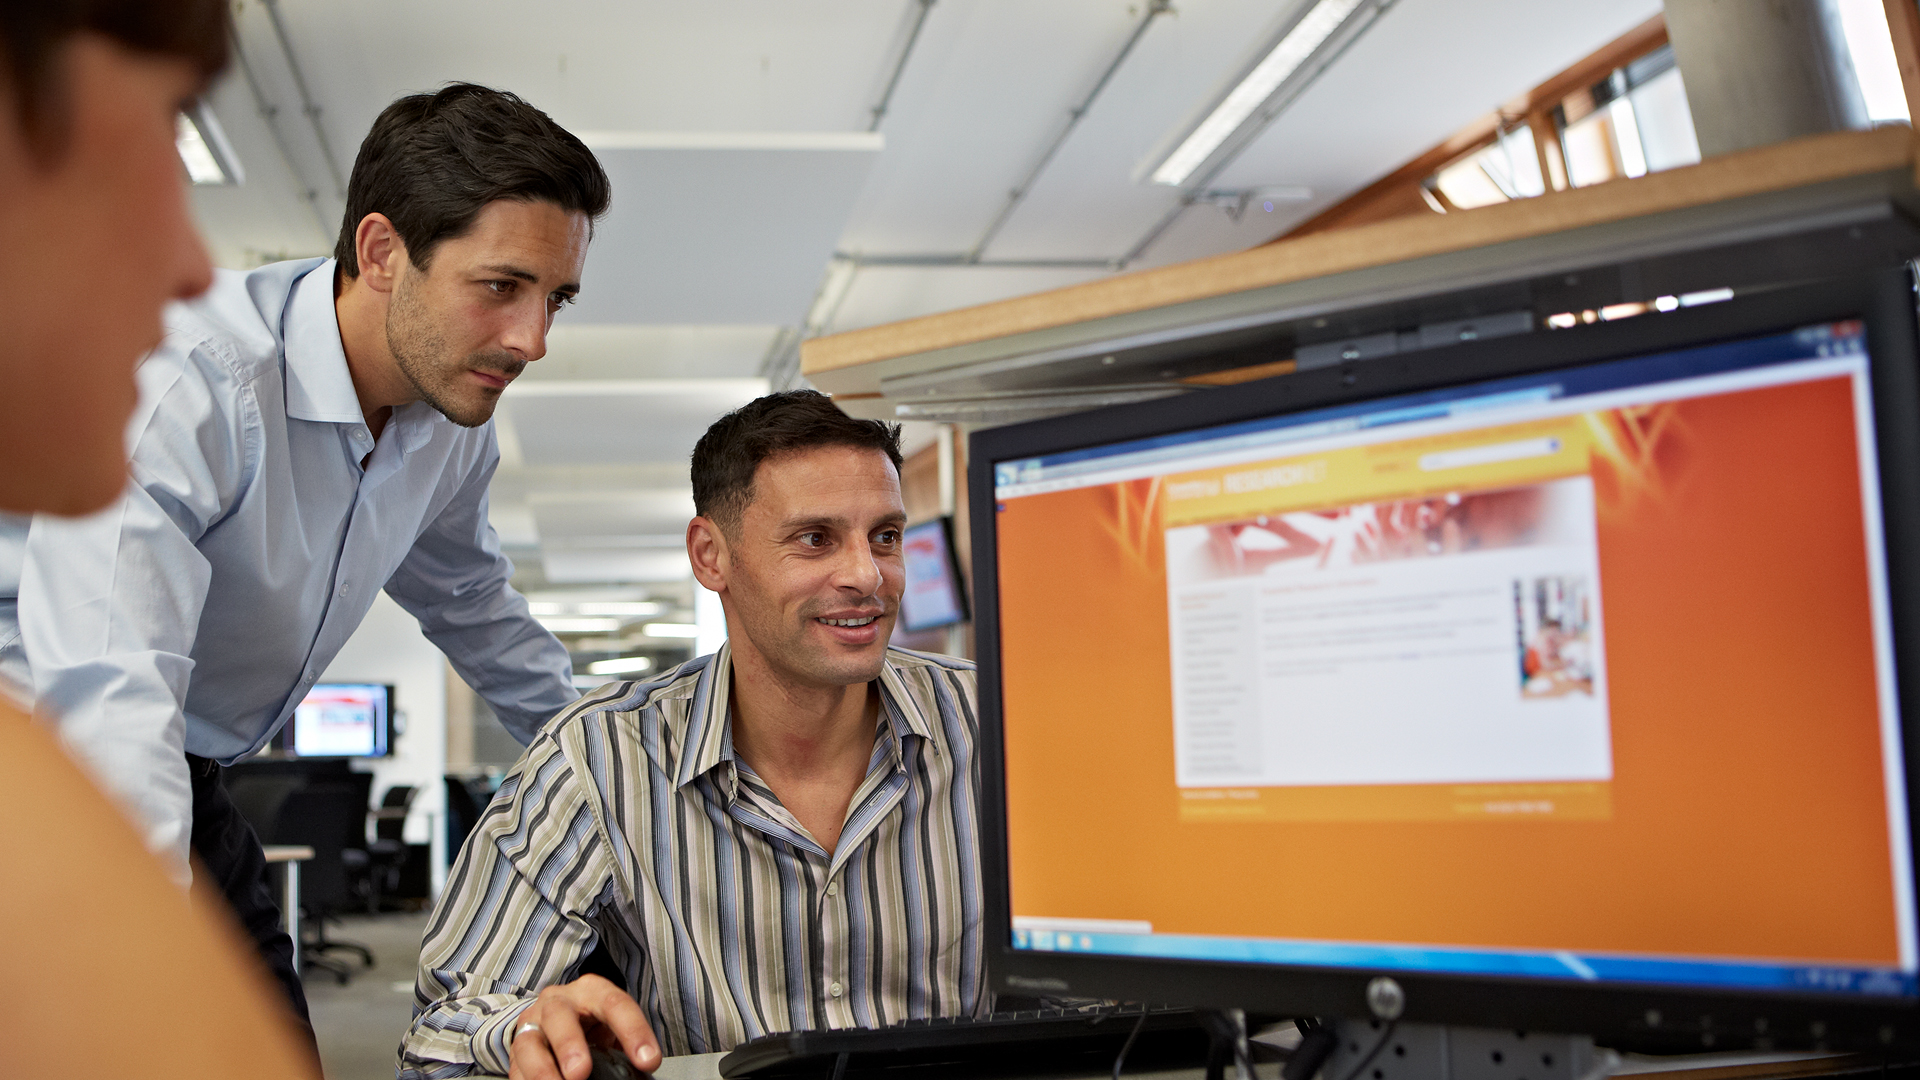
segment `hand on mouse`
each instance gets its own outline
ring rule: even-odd
[[[573,982],[547,987],[514,1022],[515,1035],[509,1043],[511,1080],[587,1080],[593,1069],[591,1050],[595,1046],[621,1050],[639,1071],[650,1073],[662,1062],[661,1050],[642,1009],[628,994],[601,976],[585,975]]]

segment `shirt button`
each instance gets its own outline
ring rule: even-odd
[[[837,999],[843,996],[844,989],[841,983],[836,981],[829,985],[828,990],[830,996]]]
[[[837,882],[829,882],[826,887],[825,892],[827,896],[832,897],[837,896],[838,892]]]

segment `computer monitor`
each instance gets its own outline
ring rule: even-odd
[[[952,539],[951,519],[944,516],[908,527],[903,534],[906,568],[906,582],[901,604],[902,623],[907,631],[918,632],[963,622],[968,618],[965,590]]]
[[[970,476],[983,721],[984,853],[990,973],[997,991],[1237,1007],[1285,1015],[1367,1016],[1366,984],[1383,975],[1403,986],[1407,1021],[1588,1033],[1635,1046],[1919,1045],[1912,807],[1920,517],[1920,405],[1912,279],[1892,271],[1699,307],[1451,347],[974,434]]]
[[[323,683],[314,685],[297,707],[282,736],[283,751],[296,758],[357,758],[390,756],[392,743],[393,686],[378,684]]]

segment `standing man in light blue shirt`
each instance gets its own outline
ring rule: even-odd
[[[185,882],[190,848],[227,896],[304,1018],[305,1001],[267,881],[259,844],[224,794],[219,769],[266,746],[384,590],[408,611],[523,743],[574,697],[566,650],[531,617],[487,519],[487,489],[499,457],[490,417],[505,385],[542,354],[554,314],[576,295],[593,222],[610,204],[609,182],[589,149],[538,110],[512,95],[465,83],[395,101],[378,119],[356,158],[335,258],[276,263],[248,273],[221,272],[204,297],[169,309],[166,338],[139,368],[140,403],[130,427],[133,484],[115,507],[86,519],[13,518],[0,525],[0,669],[33,689],[39,711],[142,827],[147,843]]]

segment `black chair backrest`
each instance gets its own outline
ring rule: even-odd
[[[394,785],[386,790],[381,801],[381,808],[388,810],[405,810],[409,808],[417,790],[411,785]],[[399,841],[404,839],[405,817],[398,815],[378,819],[375,824],[376,839]]]
[[[463,780],[449,775],[445,779],[446,790],[449,851],[457,853],[477,823],[481,809]]]
[[[302,864],[301,889],[303,906],[322,908],[343,906],[351,899],[343,856],[347,839],[355,825],[364,830],[366,809],[352,785],[316,784],[288,793],[280,808],[269,843],[309,846],[314,849],[314,858]]]
[[[257,837],[269,843],[282,803],[291,792],[305,785],[305,778],[292,775],[245,775],[229,770],[223,778],[229,799],[239,813],[252,827]]]
[[[362,810],[362,816],[357,829],[350,834],[348,847],[364,848],[367,846],[367,829],[372,802],[371,797],[374,775],[370,772],[353,772],[348,775],[348,783],[354,789]]]

